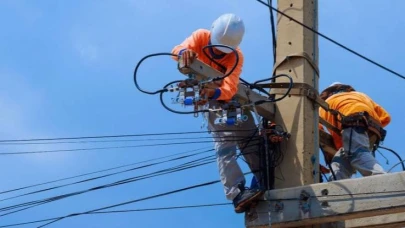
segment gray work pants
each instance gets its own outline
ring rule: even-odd
[[[353,127],[342,130],[343,147],[339,149],[333,158],[331,166],[335,174],[337,180],[350,178],[357,171],[363,176],[368,176],[382,174],[386,173],[383,168],[372,155],[369,148],[370,146],[369,138],[367,132],[363,128],[359,127]],[[331,181],[333,178],[331,175]]]
[[[242,171],[236,160],[237,158],[236,151],[238,147],[249,167],[259,181],[260,179],[260,167],[257,134],[257,127],[251,112],[246,110],[244,114],[248,116],[248,120],[239,125],[235,126],[220,125],[213,123],[217,117],[215,113],[208,113],[208,130],[211,131],[215,145],[216,154],[218,167],[221,181],[223,185],[225,194],[228,200],[232,200],[241,192],[237,185],[241,183],[244,185],[246,181]],[[211,108],[219,108],[220,106],[217,101],[210,101],[209,106]],[[248,141],[248,139],[253,136],[253,140]]]

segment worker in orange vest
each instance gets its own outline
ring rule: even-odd
[[[243,55],[239,47],[244,35],[245,29],[243,20],[234,14],[224,14],[215,20],[212,25],[210,30],[204,29],[199,29],[195,31],[180,44],[175,46],[171,52],[179,57],[172,57],[176,60],[181,56],[187,67],[196,58],[226,75],[233,67],[236,60],[236,56],[230,48],[222,47],[210,47],[206,48],[207,56],[203,53],[203,47],[210,45],[225,45],[235,49],[239,57],[239,62],[232,74],[222,80],[217,84],[218,88],[205,88],[201,91],[201,95],[206,95],[210,99],[208,103],[210,108],[221,107],[221,105],[231,100],[238,91],[239,80],[244,61]],[[236,213],[242,213],[247,209],[252,201],[257,199],[262,196],[264,192],[260,188],[250,189],[245,187],[246,181],[241,169],[237,162],[236,150],[238,146],[253,173],[260,181],[260,167],[257,142],[253,140],[247,140],[250,136],[254,136],[257,128],[252,115],[249,110],[247,113],[248,120],[238,125],[233,125],[227,126],[215,124],[216,113],[208,113],[208,128],[214,139],[217,158],[217,163],[221,181],[223,185],[226,198],[233,201]],[[220,66],[213,62],[218,62]]]
[[[319,110],[319,117],[325,120],[328,124],[327,128],[333,138],[335,146],[339,149],[332,159],[332,170],[335,174],[337,180],[350,178],[357,171],[363,176],[382,174],[386,173],[383,168],[377,161],[371,152],[375,143],[385,136],[383,128],[389,124],[391,120],[389,113],[365,94],[354,90],[352,86],[338,82],[335,82],[321,92],[320,98],[326,101],[332,111],[328,111],[321,108]]]

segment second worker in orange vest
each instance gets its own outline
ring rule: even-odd
[[[364,176],[380,174],[385,174],[384,170],[371,153],[370,138],[372,133],[368,131],[368,127],[362,126],[355,126],[357,122],[353,124],[349,123],[342,126],[341,117],[337,117],[332,112],[319,108],[319,117],[323,119],[328,123],[340,131],[340,135],[332,129],[328,129],[332,136],[336,147],[338,150],[334,156],[331,164],[337,180],[350,178],[357,170]],[[330,109],[337,111],[345,117],[349,117],[357,114],[366,112],[371,117],[382,127],[386,126],[390,123],[391,118],[387,111],[385,110],[368,96],[363,93],[355,91],[353,87],[339,82],[335,82],[321,92],[320,97],[328,103]]]

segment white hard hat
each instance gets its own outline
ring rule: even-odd
[[[343,85],[343,83],[339,82],[333,82],[332,84],[328,86],[328,88],[336,85]]]
[[[236,14],[224,14],[222,15],[214,21],[211,27],[211,45],[224,45],[229,46],[235,49],[239,46],[243,38],[245,30],[244,24],[241,18],[235,15]],[[213,47],[225,53],[231,53],[232,51],[231,49],[224,47]]]

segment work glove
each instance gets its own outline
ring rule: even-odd
[[[200,96],[209,98],[213,97],[215,93],[215,89],[211,88],[204,88],[200,90]]]
[[[197,58],[197,53],[192,50],[188,49],[182,52],[181,57],[183,59],[185,67],[189,67],[194,60],[195,59]]]
[[[197,104],[198,105],[205,105],[208,101],[209,98],[213,97],[215,93],[215,89],[209,88],[204,88],[200,90],[200,95],[202,99],[203,100],[198,101]]]

